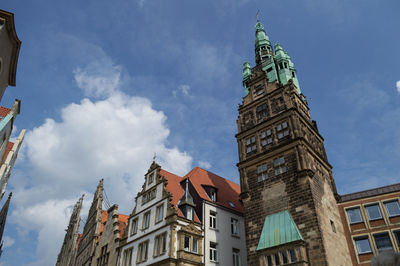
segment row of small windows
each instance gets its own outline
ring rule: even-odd
[[[214,242],[210,242],[209,245],[209,257],[211,262],[218,262],[218,248],[217,250],[218,244]],[[232,260],[233,266],[239,266],[241,265],[240,260],[240,250],[235,248],[233,248],[232,251]]]
[[[162,233],[164,234],[157,235],[154,240],[154,242],[153,257],[157,257],[165,254],[166,252],[166,243],[167,233]],[[146,262],[148,258],[149,240],[145,240],[147,241],[142,242],[138,245],[138,249],[137,253],[136,262],[137,264],[141,263]],[[123,266],[131,266],[132,264],[133,252],[133,248],[128,248],[130,249],[125,250],[123,254],[122,265]]]
[[[296,256],[295,250],[293,249],[288,250],[280,251],[280,252],[268,255],[265,256],[265,262],[267,266],[273,266],[284,265],[294,263],[297,261]]]
[[[379,203],[373,203],[375,204],[364,205],[369,220],[371,221],[376,220],[383,219],[381,208]],[[400,216],[400,208],[398,200],[390,200],[392,201],[387,201],[383,203],[384,206],[388,216],[391,217]],[[346,210],[347,214],[350,224],[359,223],[363,222],[363,216],[362,216],[360,207],[358,206],[359,207],[355,207],[347,209]]]
[[[143,205],[152,200],[155,199],[156,195],[156,188],[155,188],[151,190],[142,195],[142,205]]]
[[[394,249],[393,246],[391,238],[389,232],[382,232],[374,234],[373,235],[373,239],[376,246],[377,251],[380,252]],[[371,243],[372,243],[368,235],[364,235],[366,236],[359,236],[354,238],[355,246],[356,244],[357,253],[361,255],[362,254],[372,253]],[[400,248],[400,230],[398,231],[394,231],[393,234],[397,242],[397,244]]]
[[[275,175],[279,175],[285,173],[287,170],[284,157],[279,157],[274,160],[274,167]],[[264,180],[268,179],[268,167],[266,163],[265,163],[258,166],[257,167],[257,173],[258,181],[260,182]]]
[[[260,132],[260,142],[262,147],[264,147],[270,144],[272,144],[273,140],[272,131],[271,129],[267,129]],[[289,129],[286,120],[275,127],[278,140],[282,139],[287,136],[289,135]],[[246,152],[249,153],[253,152],[253,151],[257,150],[256,136],[254,135],[246,139]]]
[[[145,213],[144,212],[142,223],[142,230],[149,228],[151,219],[151,210]],[[162,221],[164,216],[164,205],[162,204],[156,208],[156,212],[155,223],[158,223]],[[131,236],[137,233],[138,225],[138,218],[134,218],[131,223],[131,227],[130,234]]]

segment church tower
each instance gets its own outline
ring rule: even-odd
[[[236,136],[238,144],[239,159],[238,168],[240,174],[241,196],[244,205],[246,238],[248,265],[295,265],[328,265],[339,266],[352,265],[337,204],[338,196],[332,174],[332,168],[327,159],[323,137],[319,134],[316,122],[311,119],[307,102],[300,88],[296,70],[290,56],[278,42],[273,47],[260,21],[256,23],[255,58],[256,66],[252,67],[246,61],[243,66],[243,83],[245,95],[239,107],[239,114],[237,122],[238,132]]]

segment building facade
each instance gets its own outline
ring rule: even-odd
[[[361,265],[365,266],[370,265],[372,258],[382,252],[387,251],[391,251],[400,252],[400,209],[399,205],[400,193],[400,184],[396,184],[387,186],[349,194],[341,196],[339,203],[340,212],[346,235],[346,239],[348,244],[353,265]]]
[[[245,90],[243,101],[239,106],[239,116],[237,122],[238,132],[236,136],[238,144],[239,156],[238,168],[240,175],[241,193],[244,209],[248,265],[287,265],[295,263],[299,265],[352,265],[346,241],[337,201],[339,197],[332,174],[332,168],[327,159],[323,137],[319,134],[316,122],[311,120],[307,102],[300,88],[293,62],[288,54],[278,42],[273,48],[262,24],[258,21],[256,25],[255,57],[256,65],[251,69],[249,62],[244,62],[243,83]]]

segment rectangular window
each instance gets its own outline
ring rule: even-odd
[[[359,254],[372,253],[370,243],[368,239],[368,236],[363,236],[361,237],[354,238],[354,242],[355,241],[358,253]]]
[[[260,135],[261,143],[261,144],[263,147],[267,145],[272,143],[273,142],[271,129],[267,129],[266,131],[262,131]]]
[[[137,233],[137,229],[138,219],[136,218],[137,219],[133,219],[131,225],[131,236]]]
[[[398,200],[396,200],[392,201],[384,202],[385,207],[387,212],[390,218],[391,217],[398,216],[400,215],[400,211],[399,204]]]
[[[295,250],[294,249],[290,249],[289,251],[290,259],[292,263],[297,261],[296,256]]]
[[[238,228],[238,220],[234,218],[231,218],[231,234],[237,236],[239,235]]]
[[[234,248],[232,249],[233,259],[233,266],[240,266],[240,250]]]
[[[194,237],[193,236],[192,248],[192,252],[194,253],[198,253],[198,239]]]
[[[272,266],[273,264],[272,265],[272,260],[271,255],[266,255],[265,258],[268,266]]]
[[[265,103],[261,105],[256,107],[257,118],[260,120],[264,118],[269,117],[269,109],[267,104]]]
[[[155,237],[154,252],[154,257],[159,256],[164,254],[166,250],[166,233],[164,233]]]
[[[348,218],[350,222],[350,224],[358,223],[363,222],[362,215],[361,217],[361,212],[359,207],[354,207],[356,208],[351,208],[346,210]]]
[[[257,147],[256,143],[256,139],[255,136],[253,136],[249,138],[246,141],[246,149],[247,153],[252,153],[250,152],[256,151]]]
[[[255,94],[257,95],[261,95],[264,91],[264,87],[261,85],[259,85],[255,87]]]
[[[217,244],[213,242],[210,242],[210,248],[209,252],[210,256],[210,261],[217,262],[218,257],[217,256]]]
[[[190,236],[184,236],[184,250],[186,251],[190,251]]]
[[[163,212],[164,208],[163,204],[159,206],[158,206],[156,210],[156,223],[157,223],[161,221],[162,221],[163,217]]]
[[[282,123],[277,125],[276,127],[278,139],[281,139],[289,135],[289,132],[287,122],[285,121],[286,122],[282,122]]]
[[[148,175],[148,183],[149,185],[153,182],[155,174],[155,172]]]
[[[392,250],[393,248],[389,235],[387,232],[383,232],[385,233],[374,234],[374,237],[377,249],[379,250],[379,252],[387,250]]]
[[[138,245],[137,262],[137,263],[141,263],[147,261],[148,255],[148,247],[149,241],[144,241],[146,242],[143,242]]]
[[[126,250],[125,249],[124,253],[122,266],[132,266],[132,260],[133,248],[131,248]]]
[[[266,163],[258,166],[257,165],[257,169],[258,181],[260,182],[267,179],[268,177],[267,169],[267,165]]]
[[[279,254],[277,253],[275,254],[274,255],[275,264],[276,266],[280,265],[280,263]]]
[[[281,157],[274,160],[275,175],[278,175],[286,172],[287,170],[285,165],[285,161],[284,157]]]
[[[145,229],[149,228],[150,223],[150,219],[151,211],[150,211],[146,213],[145,213],[143,217],[143,221],[142,228]]]
[[[190,220],[193,220],[193,208],[189,206],[186,206],[186,218]]]
[[[369,205],[364,207],[366,208],[369,219],[370,220],[374,220],[381,219],[382,217],[379,206],[378,202],[377,204]]]
[[[288,263],[288,259],[286,249],[285,251],[281,251],[282,260],[283,264],[287,264]]]
[[[213,201],[217,201],[217,193],[215,189],[213,188],[209,188],[210,194],[210,199]]]
[[[216,229],[216,213],[212,211],[210,211],[210,215],[209,217],[210,225],[209,223],[210,228],[212,228]]]

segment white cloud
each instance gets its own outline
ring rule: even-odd
[[[199,166],[200,167],[206,169],[212,168],[210,167],[212,166],[209,162],[205,161],[200,161],[198,162]]]
[[[182,176],[190,170],[192,159],[187,153],[167,145],[170,132],[166,123],[166,117],[162,111],[154,110],[150,101],[146,98],[129,96],[120,91],[120,79],[122,68],[112,64],[111,60],[105,59],[94,63],[84,68],[75,69],[74,73],[77,84],[88,96],[102,97],[102,100],[82,99],[80,103],[71,103],[62,109],[60,122],[48,117],[43,124],[27,132],[24,143],[25,147],[20,153],[25,153],[24,165],[31,165],[24,173],[18,173],[20,187],[15,192],[15,208],[9,220],[16,225],[22,237],[32,231],[37,233],[37,260],[30,265],[53,265],[62,243],[72,206],[83,192],[93,192],[101,178],[105,179],[104,184],[110,202],[119,204],[121,213],[130,213],[133,207],[136,194],[143,184],[144,175],[151,163],[154,152],[157,152],[157,162],[165,169]],[[89,205],[92,199],[86,196],[83,204]],[[82,215],[86,215],[87,211],[82,211]],[[107,62],[102,65],[97,62]]]
[[[11,237],[7,236],[3,236],[2,240],[4,241],[3,244],[3,248],[7,248],[12,246],[15,242],[15,239]]]
[[[397,91],[400,93],[400,80],[396,82]]]

